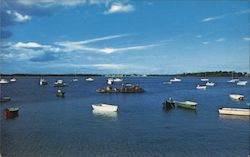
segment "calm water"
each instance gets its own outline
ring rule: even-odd
[[[60,78],[48,78],[49,84],[46,86],[38,86],[38,78],[17,78],[17,82],[12,84],[2,85],[1,90],[2,95],[8,95],[12,97],[11,101],[7,103],[1,104],[1,112],[7,107],[20,107],[19,117],[12,120],[4,120],[2,113],[1,116],[1,152],[2,156],[11,157],[53,157],[57,156],[62,157],[164,157],[168,156],[175,157],[201,156],[210,157],[217,156],[238,157],[245,157],[249,154],[249,117],[233,116],[219,116],[217,109],[220,107],[242,107],[246,108],[246,102],[249,102],[249,94],[250,90],[249,85],[240,87],[226,82],[229,78],[209,78],[218,84],[214,87],[211,87],[204,91],[196,90],[195,85],[201,81],[197,78],[183,78],[181,83],[166,85],[161,83],[168,79],[162,77],[148,78],[124,78],[125,82],[137,83],[147,91],[142,94],[111,94],[95,93],[96,89],[105,85],[105,78],[98,77],[94,82],[85,82],[82,78],[77,82],[71,82],[72,78],[62,78],[70,85],[64,88],[66,93],[65,98],[57,98],[55,95],[56,89],[51,85],[55,80]],[[162,101],[172,96],[175,100],[190,100],[198,102],[198,107],[196,112],[177,108],[167,112],[162,109]],[[119,113],[107,114],[92,112],[91,104],[101,102],[111,103],[119,105]],[[246,101],[232,101],[229,97],[229,93],[237,93],[244,94]]]

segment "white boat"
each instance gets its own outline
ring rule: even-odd
[[[181,79],[175,78],[171,79],[170,78],[170,82],[181,82]]]
[[[231,94],[229,95],[231,99],[238,100],[243,100],[244,96],[245,95],[237,94]]]
[[[107,83],[107,84],[112,85],[114,81],[114,79],[112,78],[108,78]]]
[[[46,80],[42,78],[41,78],[39,82],[39,85],[47,85],[47,80]]]
[[[15,78],[11,78],[10,81],[11,82],[16,82],[16,79]]]
[[[117,112],[118,108],[118,106],[107,104],[93,104],[92,106],[93,110],[106,111],[113,112]]]
[[[210,80],[207,78],[200,78],[202,79],[200,80],[205,82]]]
[[[206,86],[214,86],[216,84],[212,82],[208,82],[207,81]]]
[[[198,85],[197,84],[196,89],[205,90],[206,90],[206,85]]]
[[[94,79],[90,77],[86,78],[85,80],[90,82],[93,81],[94,81]]]
[[[115,82],[122,82],[124,80],[121,78],[116,78],[112,80]]]
[[[250,109],[246,109],[234,108],[220,108],[219,111],[220,114],[237,115],[248,116],[250,116]]]
[[[243,86],[247,84],[249,82],[245,81],[239,81],[238,80],[237,85]]]
[[[77,82],[78,80],[79,79],[75,78],[71,80],[74,82]]]
[[[174,101],[174,102],[177,106],[178,107],[189,109],[196,109],[196,107],[198,103],[191,101],[185,101],[181,102],[177,101]]]
[[[8,80],[4,79],[0,79],[0,84],[5,84],[9,83]]]
[[[239,79],[232,79],[226,82],[232,83],[235,83],[239,81]]]
[[[66,83],[63,82],[63,80],[56,80],[54,83],[54,87],[62,87],[67,86]]]

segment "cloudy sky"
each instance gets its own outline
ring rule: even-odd
[[[249,29],[250,25],[249,18],[250,14],[249,1],[196,1],[180,1],[176,2],[171,0],[142,0],[140,1],[124,0],[23,0],[1,0],[1,46],[0,61],[1,73],[115,73],[147,73],[170,74],[177,73],[222,70],[249,71]]]

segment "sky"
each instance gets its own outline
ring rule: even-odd
[[[63,0],[1,0],[1,32],[0,73],[12,74],[13,73],[54,73],[58,74],[63,73],[122,73],[129,74],[133,73],[144,74],[173,74],[187,72],[218,71],[232,71],[249,72],[250,12],[250,1],[246,0],[239,1],[229,0],[219,1],[209,0],[205,1],[193,0],[179,1],[165,0]]]

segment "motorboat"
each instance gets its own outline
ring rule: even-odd
[[[94,81],[94,79],[90,77],[86,78],[85,80],[90,82]]]
[[[249,82],[245,81],[238,81],[236,84],[236,85],[243,86],[247,84]]]
[[[93,104],[92,106],[93,110],[106,111],[113,112],[117,112],[118,108],[118,106],[114,105],[106,104],[100,103],[102,104]]]
[[[214,86],[216,84],[213,82],[206,82],[206,86]]]
[[[12,119],[18,116],[18,114],[19,108],[15,108],[14,107],[10,108],[6,108],[4,111],[4,118],[7,119]]]
[[[56,80],[54,83],[54,87],[61,87],[66,86],[66,83],[63,82],[63,80]]]
[[[226,82],[232,83],[235,83],[239,81],[239,79],[232,79]]]
[[[16,78],[12,78],[11,77],[10,82],[16,82]]]
[[[198,85],[197,84],[196,89],[202,90],[206,90],[206,85]]]
[[[122,82],[124,80],[121,78],[114,78],[113,81],[116,82]]]
[[[173,102],[175,103],[177,107],[189,109],[191,109],[195,110],[198,103],[191,101],[184,101],[182,102],[176,101]]]
[[[237,94],[231,94],[228,96],[232,99],[237,100],[243,100],[244,96],[245,95]]]
[[[56,95],[58,97],[64,97],[65,92],[64,92],[60,89],[58,89]]]
[[[175,78],[171,79],[170,78],[170,82],[181,82],[181,79]]]
[[[114,79],[112,78],[108,78],[107,83],[107,84],[112,85],[114,81]]]
[[[3,96],[0,98],[0,102],[6,102],[11,100],[11,97],[9,96]]]
[[[220,114],[234,115],[245,116],[250,116],[250,109],[235,108],[221,108],[218,110]]]
[[[39,85],[47,85],[47,80],[46,80],[43,78],[41,78],[39,82]]]
[[[0,79],[0,84],[5,84],[9,83],[8,80],[4,79]]]
[[[202,81],[206,82],[210,80],[207,78],[201,78],[201,82]]]

